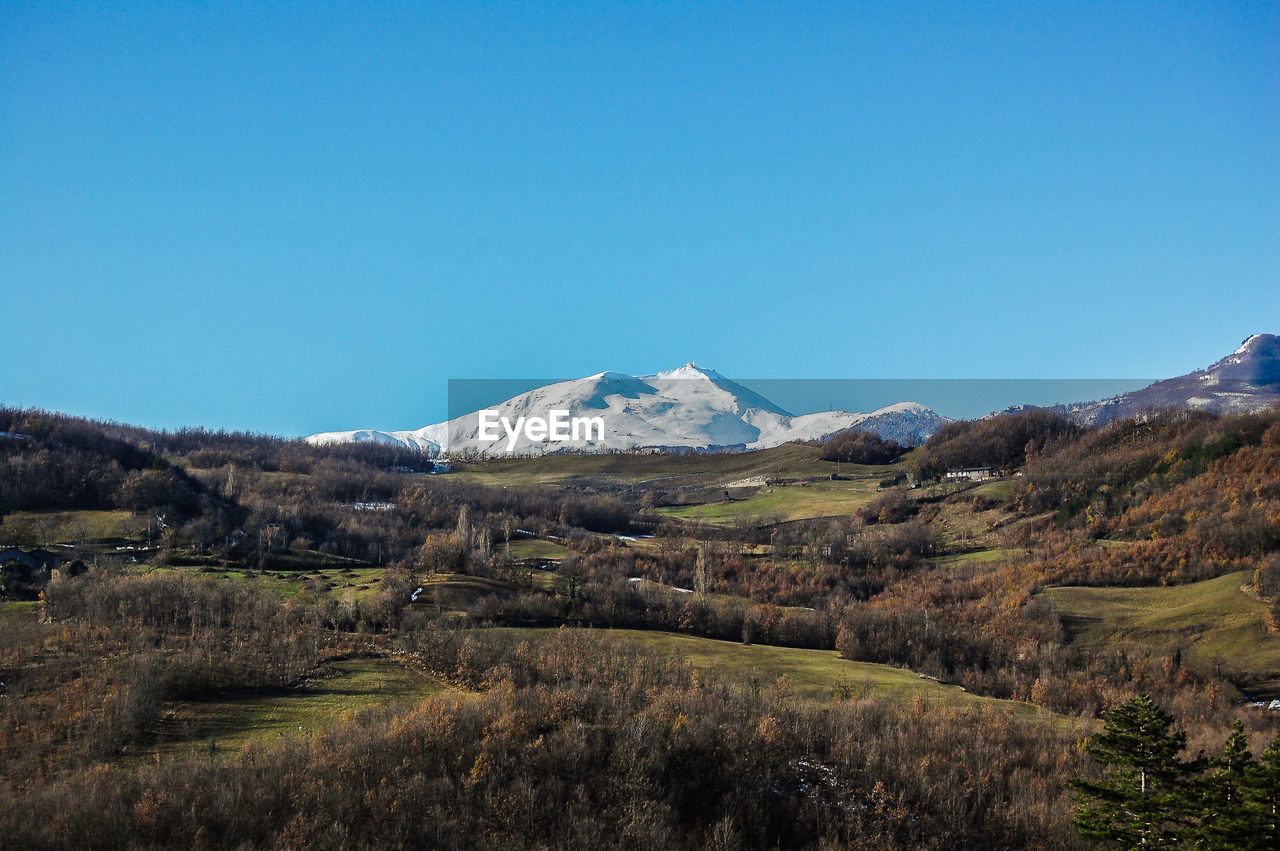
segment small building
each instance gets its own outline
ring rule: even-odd
[[[27,555],[34,560],[36,564],[40,569],[49,570],[60,565],[67,559],[63,556],[45,549],[38,548],[29,551]]]
[[[25,553],[15,547],[5,547],[0,549],[0,562],[12,560],[21,560],[26,558]]]
[[[56,554],[43,549],[37,549],[25,552],[17,547],[7,547],[0,550],[0,596],[19,599],[34,599],[41,587],[45,585],[63,562],[62,558]]]
[[[12,563],[16,563],[28,569],[34,569],[36,566],[36,561],[30,555],[15,547],[8,547],[0,550],[0,565]]]
[[[947,481],[984,481],[993,477],[994,473],[990,466],[977,467],[961,468],[949,470],[945,473],[944,478]]]
[[[64,560],[61,556],[44,549],[34,549],[26,553],[17,547],[8,547],[0,550],[0,565],[15,563],[30,571],[47,571],[60,565]]]

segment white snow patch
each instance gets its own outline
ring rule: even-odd
[[[723,487],[728,488],[750,487],[757,486],[763,486],[767,484],[767,476],[760,475],[741,479],[726,483]]]
[[[352,510],[359,511],[390,511],[395,509],[396,503],[381,501],[372,501],[370,502],[364,502],[344,503],[343,506]]]
[[[1254,334],[1247,338],[1233,354],[1236,355],[1241,355],[1247,352],[1254,340],[1257,339],[1263,335]]]

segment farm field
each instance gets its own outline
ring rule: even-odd
[[[530,538],[525,538],[510,541],[509,551],[512,558],[517,560],[532,559],[540,559],[557,560],[562,559],[570,553],[568,548],[549,540]],[[503,544],[499,544],[495,547],[501,552],[505,552]]]

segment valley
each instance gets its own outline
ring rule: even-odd
[[[40,846],[92,829],[109,844],[218,834],[220,844],[268,845],[294,830],[314,841],[331,829],[413,845],[424,823],[518,844],[531,806],[548,815],[532,828],[546,845],[581,843],[598,819],[626,824],[634,800],[656,815],[632,826],[636,844],[703,844],[726,819],[778,844],[972,845],[975,830],[1003,845],[1073,846],[1074,784],[1103,776],[1080,745],[1115,723],[1116,709],[1146,699],[1174,714],[1191,753],[1221,751],[1235,721],[1254,755],[1280,735],[1280,631],[1280,416],[1274,410],[1221,415],[1191,410],[1088,427],[1048,409],[947,424],[918,447],[852,432],[753,451],[681,454],[644,452],[434,459],[401,444],[357,442],[321,444],[194,430],[173,433],[1,408],[1,473],[0,730],[1,828],[22,845]]]

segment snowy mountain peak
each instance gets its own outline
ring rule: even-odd
[[[754,391],[725,377],[712,369],[698,366],[691,362],[683,366],[639,378],[664,395],[682,399],[686,401],[714,405],[739,417],[754,411],[766,412],[785,417],[792,416],[788,412]]]
[[[1254,334],[1247,339],[1232,353],[1201,372],[1216,378],[1249,381],[1266,384],[1280,381],[1280,338],[1271,334]]]
[[[692,363],[644,377],[608,371],[578,379],[553,383],[519,394],[483,412],[476,412],[411,431],[364,430],[313,435],[306,440],[316,444],[352,441],[397,443],[435,455],[492,454],[540,455],[549,453],[679,449],[704,451],[763,449],[791,441],[819,439],[850,428],[867,428],[904,443],[920,443],[948,420],[914,402],[899,403],[870,413],[836,411],[795,416],[756,392],[712,370]],[[552,437],[544,427],[553,414],[575,420],[599,420],[600,428],[572,433],[572,438]],[[540,419],[543,425],[531,430],[523,424]]]
[[[1256,341],[1258,341],[1269,335],[1254,334],[1244,340],[1240,347],[1237,348],[1233,354],[1238,355],[1244,354],[1249,351]]]
[[[1273,353],[1280,348],[1280,338],[1272,334],[1260,333],[1252,335],[1245,339],[1232,355],[1239,355],[1252,356]]]
[[[876,415],[896,413],[932,414],[934,412],[926,406],[920,403],[912,401],[905,401],[892,404],[879,409],[873,413]]]
[[[682,366],[669,370],[659,372],[651,377],[665,379],[694,379],[725,380],[723,376],[713,369],[698,366],[692,361]]]

